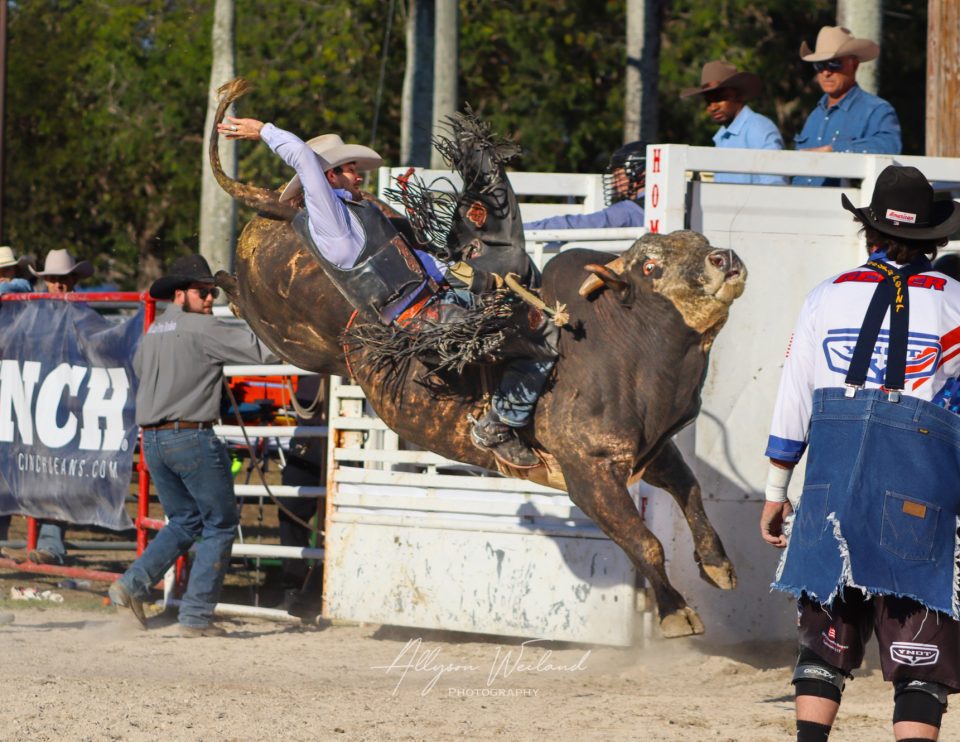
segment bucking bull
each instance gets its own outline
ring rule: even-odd
[[[703,633],[702,620],[667,579],[662,544],[646,527],[627,489],[628,483],[639,478],[673,495],[691,530],[701,577],[722,590],[736,587],[736,573],[704,511],[699,485],[671,437],[697,416],[711,343],[727,319],[730,303],[742,293],[747,271],[733,251],[712,248],[703,236],[687,230],[666,235],[646,234],[611,264],[607,254],[584,250],[565,251],[546,263],[539,292],[547,305],[564,304],[571,323],[560,331],[555,375],[537,404],[535,419],[524,435],[545,463],[522,476],[568,491],[571,500],[625,551],[655,593],[662,635],[672,637]],[[342,336],[353,311],[290,226],[299,209],[278,200],[278,192],[240,183],[225,176],[220,165],[215,128],[208,153],[218,182],[230,195],[259,212],[242,231],[237,245],[235,277],[220,271],[216,281],[229,294],[235,309],[263,341],[288,362],[316,372],[355,376],[379,416],[405,440],[451,459],[495,470],[495,457],[470,443],[469,416],[480,417],[487,401],[478,371],[469,368],[441,394],[423,380],[429,370],[416,359],[400,367],[365,362],[364,348],[344,349]],[[479,234],[484,247],[524,251],[519,209],[505,173],[501,174],[501,214],[489,225],[512,244]],[[220,122],[228,105],[246,91],[233,84],[225,87],[217,118]],[[462,197],[457,210],[461,217],[471,204]]]

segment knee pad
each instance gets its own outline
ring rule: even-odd
[[[826,698],[840,703],[845,681],[842,671],[826,662],[814,653],[804,648],[800,653],[792,681],[795,687],[797,696],[806,695]]]
[[[919,680],[902,680],[894,683],[895,692],[893,723],[905,721],[927,724],[939,728],[941,724],[942,716],[946,708],[949,689],[939,683]]]

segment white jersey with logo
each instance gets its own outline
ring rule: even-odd
[[[846,271],[821,283],[807,296],[788,347],[766,452],[767,457],[790,462],[798,462],[805,450],[811,412],[812,393],[815,389],[844,387],[854,348],[867,310],[880,279],[880,274],[868,268],[861,267]],[[945,396],[954,395],[954,385],[960,373],[960,283],[938,272],[931,270],[909,278],[909,336],[904,394],[943,404]],[[866,388],[879,388],[884,382],[889,334],[889,309],[868,368]]]

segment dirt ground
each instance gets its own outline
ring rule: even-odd
[[[649,642],[625,649],[539,642],[393,627],[320,623],[294,624],[245,619],[223,621],[230,634],[224,638],[185,639],[178,636],[175,618],[154,612],[147,633],[105,604],[106,583],[69,584],[66,578],[0,569],[0,740],[351,740],[653,740],[751,742],[794,739],[790,677],[795,650],[789,642],[716,646],[702,638]],[[831,741],[890,739],[891,693],[878,672],[875,645],[868,654],[869,665],[847,688],[843,707]],[[284,598],[274,572],[234,563],[222,598],[225,602],[272,605]],[[121,572],[134,555],[126,552],[74,552],[71,565]],[[246,506],[243,518],[248,539],[276,540],[276,513]],[[13,587],[32,587],[61,594],[64,603],[11,601]],[[946,715],[941,739],[960,739],[960,710]],[[72,529],[67,542],[103,539],[104,534]],[[24,538],[24,519],[15,518],[11,539]]]
[[[13,613],[13,623],[0,626],[0,657],[4,671],[0,691],[0,740],[420,740],[465,739],[546,740],[785,740],[794,738],[789,680],[792,647],[787,644],[712,646],[700,639],[660,641],[628,649],[537,643],[370,625],[293,626],[249,619],[224,622],[230,633],[224,638],[181,639],[171,618],[153,616],[149,632],[142,632],[111,608],[0,601],[0,615]],[[848,684],[843,711],[831,740],[889,739],[890,693],[875,669]],[[942,739],[960,739],[960,714],[947,714]]]

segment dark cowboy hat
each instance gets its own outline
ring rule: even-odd
[[[204,257],[198,254],[192,254],[178,258],[169,266],[168,273],[155,281],[149,289],[149,295],[155,299],[166,300],[173,298],[175,290],[185,288],[194,283],[214,284],[214,278],[208,263]]]
[[[755,98],[760,92],[762,88],[762,82],[759,76],[748,72],[739,72],[734,65],[721,61],[711,61],[704,64],[701,74],[701,86],[682,90],[680,97],[685,98],[723,88],[738,90],[743,94],[744,99]]]
[[[885,234],[900,238],[924,240],[948,237],[960,229],[960,204],[950,200],[935,201],[933,189],[923,174],[916,167],[891,165],[884,169],[877,179],[869,207],[855,208],[846,195],[841,196],[842,207],[856,215],[863,223]]]

